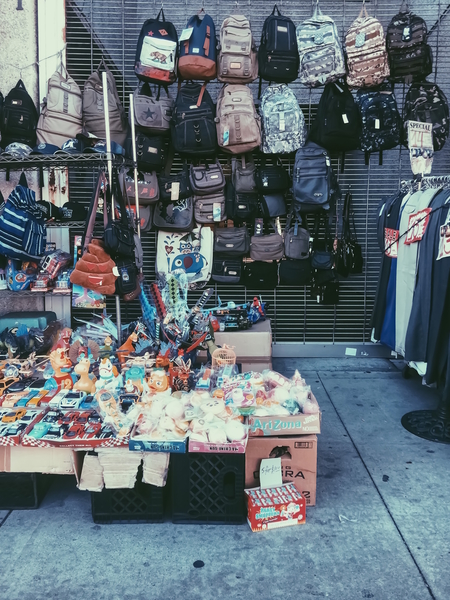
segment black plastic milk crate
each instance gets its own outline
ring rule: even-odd
[[[127,523],[154,523],[163,521],[164,511],[163,492],[164,488],[157,487],[149,484],[143,483],[141,479],[141,474],[140,472],[134,488],[128,489],[104,489],[100,492],[91,492],[91,505],[93,521],[98,524]]]
[[[192,523],[207,524],[222,523],[241,524],[245,518],[244,490],[245,472],[245,454],[238,454],[234,455],[214,453],[188,453],[184,454],[172,454],[170,463],[172,492],[172,519],[173,523],[187,524]]]
[[[0,510],[34,509],[38,508],[48,489],[50,482],[50,476],[38,473],[10,473],[0,472]]]

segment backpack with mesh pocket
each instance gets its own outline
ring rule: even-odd
[[[302,84],[309,87],[316,87],[336,80],[344,76],[346,72],[344,56],[340,39],[335,22],[329,16],[323,15],[317,2],[312,17],[306,20],[297,27],[296,31],[300,62],[300,71],[299,78]]]
[[[262,95],[260,109],[262,124],[262,140],[261,151],[266,154],[287,154],[295,151],[304,145],[306,137],[306,129],[304,115],[292,90],[285,84],[269,85]]]

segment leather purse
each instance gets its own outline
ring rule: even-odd
[[[282,236],[277,231],[273,223],[271,221],[270,226],[273,230],[273,232],[265,235],[252,235],[250,243],[250,258],[256,261],[270,261],[282,259],[284,255],[284,241]]]
[[[225,187],[225,179],[222,168],[219,162],[214,162],[216,163],[196,166],[192,165],[190,167],[190,176],[189,174],[191,188],[195,195],[208,195],[222,191]]]
[[[252,158],[246,160],[244,155],[240,158],[232,158],[232,182],[235,189],[236,193],[256,192],[257,190],[255,178],[256,172],[256,166]]]

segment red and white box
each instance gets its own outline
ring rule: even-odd
[[[270,488],[254,488],[249,490],[245,490],[248,511],[247,520],[253,532],[262,531],[284,527],[304,524],[306,517],[306,501],[292,482],[281,486]]]

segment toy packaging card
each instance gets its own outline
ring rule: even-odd
[[[263,489],[257,488],[246,490],[248,513],[247,520],[252,531],[255,532],[284,527],[305,524],[306,512],[306,504],[304,498],[297,490],[294,484],[290,483],[277,487]]]
[[[1,407],[0,412],[0,446],[17,446],[20,444],[22,437],[33,425],[40,418],[41,412],[40,410],[28,410],[24,407],[17,409],[10,409]]]

